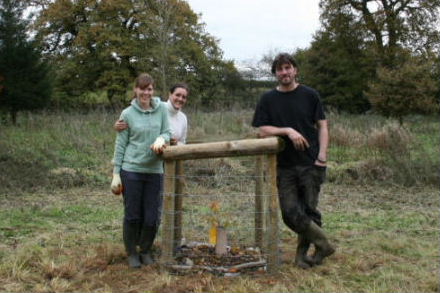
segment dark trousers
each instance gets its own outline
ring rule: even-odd
[[[121,170],[120,174],[123,187],[124,213],[124,222],[132,224],[141,224],[142,227],[158,227],[160,223],[162,204],[163,176],[162,174],[148,174],[132,172]]]
[[[321,214],[317,208],[319,199],[320,188],[325,179],[326,167],[314,166],[295,166],[288,168],[278,167],[277,172],[277,182],[278,192],[283,221],[290,229],[299,234],[304,233],[312,220],[321,227],[322,223]]]

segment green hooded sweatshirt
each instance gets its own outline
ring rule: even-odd
[[[128,128],[118,133],[115,144],[115,150],[113,159],[114,169],[112,173],[119,174],[122,167],[126,171],[142,173],[163,173],[163,160],[157,155],[150,148],[158,136],[162,136],[168,143],[171,136],[171,132],[168,115],[168,111],[166,105],[160,101],[159,97],[153,97],[151,102],[152,106],[149,110],[143,110],[138,104],[137,99],[133,99],[130,106],[123,110],[121,114],[120,119],[124,120],[128,124]]]

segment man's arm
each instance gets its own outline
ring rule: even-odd
[[[317,125],[318,129],[318,133],[319,147],[320,147],[318,157],[314,164],[324,166],[326,165],[327,157],[327,152],[329,141],[328,125],[327,120],[318,120]]]
[[[261,137],[274,136],[288,136],[289,138],[292,142],[295,148],[302,151],[309,147],[309,144],[307,140],[298,132],[292,128],[288,127],[281,127],[269,126],[265,125],[267,126],[260,126],[259,129],[259,136]]]

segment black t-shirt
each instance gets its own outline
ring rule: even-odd
[[[310,165],[314,164],[319,152],[318,130],[315,123],[319,120],[325,120],[325,116],[318,92],[313,89],[303,85],[299,85],[295,90],[288,92],[281,92],[275,89],[263,94],[256,108],[251,126],[258,127],[262,126],[291,127],[303,135],[309,143],[310,147],[303,151],[296,150],[291,141],[287,136],[282,136],[285,142],[285,149],[277,155],[278,166],[285,167],[296,165]]]

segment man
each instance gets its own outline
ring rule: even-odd
[[[172,132],[171,145],[176,145],[185,144],[186,142],[188,125],[186,116],[181,110],[184,106],[186,104],[189,92],[189,87],[183,83],[179,83],[172,86],[169,93],[169,98],[166,104],[168,109],[170,123]],[[115,121],[114,129],[118,131],[122,131],[128,127],[127,123],[122,120]]]
[[[318,93],[312,89],[297,82],[298,68],[294,59],[288,53],[280,53],[274,60],[272,66],[272,72],[278,80],[278,87],[262,95],[255,112],[252,125],[259,128],[260,137],[273,136],[281,136],[285,143],[285,149],[277,155],[277,184],[283,221],[292,230],[298,234],[298,244],[294,263],[299,267],[305,269],[321,264],[323,259],[334,253],[335,249],[328,241],[324,232],[321,228],[321,215],[317,208],[320,187],[325,178],[328,140],[328,131],[327,122]],[[309,258],[307,252],[312,242],[315,246],[315,254]]]

